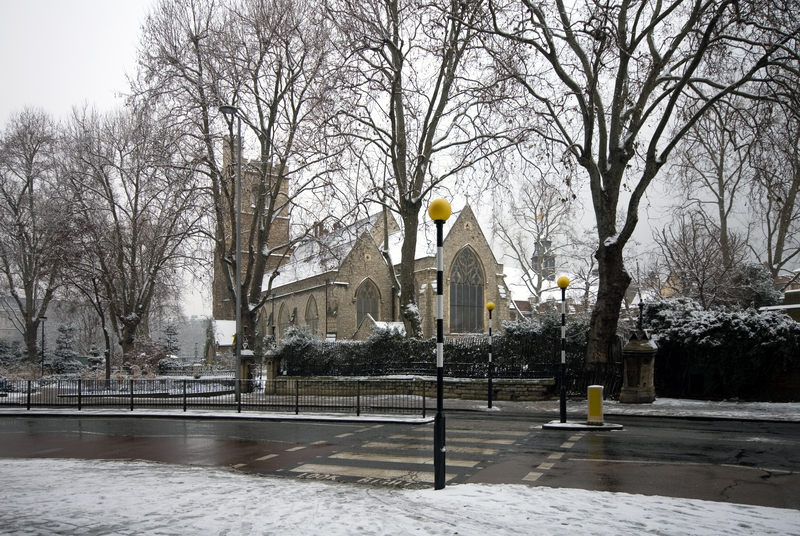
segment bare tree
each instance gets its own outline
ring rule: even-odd
[[[555,167],[543,153],[532,160],[520,154],[520,166],[515,169],[515,174],[497,188],[494,201],[493,226],[495,234],[506,247],[507,253],[523,270],[522,278],[530,295],[538,302],[544,290],[555,287],[556,267],[565,264],[567,253],[574,241],[571,221],[577,201],[576,196],[562,179]],[[511,156],[506,156],[507,166]]]
[[[746,253],[746,241],[739,235],[733,232],[727,236],[726,252],[723,245],[720,228],[709,228],[706,217],[697,210],[684,215],[670,227],[663,229],[656,239],[666,263],[669,275],[666,280],[666,286],[670,295],[684,296],[694,298],[706,309],[716,306],[730,304],[729,298],[737,268],[744,260]]]
[[[715,0],[694,3],[687,0],[608,3],[516,0],[490,0],[494,34],[503,38],[508,46],[494,50],[496,61],[518,81],[532,103],[532,112],[546,120],[531,124],[543,136],[560,144],[588,176],[597,226],[598,296],[592,315],[587,356],[587,368],[604,369],[620,315],[620,305],[631,280],[623,259],[623,251],[637,226],[640,201],[683,137],[713,105],[729,95],[755,96],[750,83],[785,66],[796,45],[798,23],[792,6],[778,1],[751,1]],[[622,226],[616,220],[626,202]],[[796,70],[784,70],[785,75],[796,78]]]
[[[758,115],[759,121],[754,151],[751,156],[751,164],[756,172],[751,194],[751,206],[759,223],[757,227],[763,238],[763,245],[751,247],[757,257],[768,269],[774,278],[790,273],[800,257],[800,204],[797,199],[800,188],[800,117],[796,109],[788,106],[764,106]]]
[[[177,285],[177,271],[185,260],[186,242],[199,231],[200,209],[198,202],[199,191],[196,172],[182,159],[182,134],[171,125],[155,118],[147,108],[132,108],[106,115],[77,109],[70,123],[68,136],[69,176],[66,194],[78,214],[80,235],[83,246],[82,255],[77,267],[81,276],[73,281],[90,301],[103,321],[107,315],[125,356],[133,352],[135,339],[146,323],[158,285]],[[107,352],[111,342],[106,332]]]
[[[291,252],[293,243],[307,235],[315,221],[320,221],[319,208],[338,204],[329,195],[333,185],[327,178],[338,170],[334,162],[339,150],[331,144],[333,139],[323,135],[337,96],[330,88],[336,83],[328,58],[331,43],[317,3],[308,1],[262,0],[255,2],[197,0],[160,0],[148,16],[141,40],[136,93],[170,109],[172,118],[194,139],[199,168],[206,174],[207,201],[210,210],[209,235],[213,240],[216,271],[232,303],[236,303],[235,274],[239,269],[242,277],[242,318],[244,327],[251,334],[282,259]],[[243,266],[236,266],[234,222],[236,218],[236,188],[234,168],[226,169],[219,155],[219,142],[223,132],[233,141],[235,120],[227,122],[217,108],[225,103],[237,106],[247,132],[243,138],[255,141],[257,160],[244,163],[243,206],[247,216],[243,233]],[[233,309],[214,313],[221,317],[234,318]],[[237,156],[228,149],[229,163]],[[287,229],[291,217],[293,232]]]
[[[734,97],[711,107],[706,115],[702,116],[684,136],[676,149],[676,164],[672,170],[676,175],[676,180],[683,190],[686,206],[691,207],[694,213],[693,224],[704,224],[707,228],[707,235],[718,235],[722,264],[728,268],[732,265],[733,254],[729,238],[736,223],[737,213],[743,211],[746,200],[747,189],[752,183],[754,173],[748,161],[757,139],[745,99]]]
[[[348,98],[341,103],[340,120],[344,134],[351,142],[358,165],[360,198],[386,206],[398,215],[404,231],[398,285],[402,315],[408,335],[418,337],[422,334],[415,289],[415,257],[420,214],[433,191],[456,183],[463,189],[465,174],[479,172],[487,157],[503,149],[508,132],[504,124],[493,124],[492,108],[498,88],[483,78],[487,65],[479,33],[473,28],[487,15],[483,0],[449,0],[445,3],[402,0],[328,0],[328,11],[340,38]],[[390,267],[399,260],[390,258]]]
[[[72,255],[72,224],[70,213],[57,195],[58,183],[59,129],[50,116],[41,110],[26,109],[12,117],[0,139],[0,265],[6,289],[10,295],[16,310],[11,316],[23,336],[29,360],[35,363],[37,351],[36,336],[41,317],[45,316],[51,301],[63,282],[62,274]],[[9,300],[3,300],[5,306]]]

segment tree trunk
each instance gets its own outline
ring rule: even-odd
[[[602,243],[595,255],[598,261],[599,275],[600,280],[597,300],[591,316],[586,359],[586,368],[600,373],[605,371],[609,360],[610,351],[616,335],[620,306],[624,299],[625,293],[632,279],[625,269],[622,256],[623,246],[617,242],[606,245]]]
[[[39,321],[26,321],[26,328],[24,334],[24,341],[25,343],[29,361],[34,364],[38,363],[39,359],[37,353],[37,338]]]
[[[417,287],[415,277],[415,261],[419,215],[419,207],[406,209],[402,215],[404,226],[404,239],[401,252],[400,283],[401,287],[400,298],[401,312],[407,336],[415,338],[422,338],[423,334],[417,298]]]
[[[129,355],[133,353],[135,349],[134,341],[137,328],[140,322],[138,315],[127,315],[129,316],[120,318],[121,326],[119,343],[121,347],[122,351],[123,362],[127,359]]]

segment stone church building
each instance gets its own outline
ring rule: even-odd
[[[278,343],[290,326],[306,325],[315,334],[328,340],[366,339],[374,326],[403,328],[397,286],[403,232],[394,218],[387,213],[377,213],[348,226],[336,225],[330,230],[318,224],[311,237],[301,243],[289,246],[290,216],[285,208],[276,218],[265,250],[271,251],[263,288],[266,293],[268,279],[276,267],[279,272],[259,316],[257,330],[262,336],[273,335]],[[502,320],[509,320],[513,304],[504,278],[503,265],[498,263],[471,208],[467,205],[458,212],[454,212],[444,226],[444,331],[449,337],[488,332],[487,302],[494,301],[493,330],[500,330]],[[425,338],[435,337],[436,330],[436,230],[426,213],[422,215],[417,240],[416,265],[417,299]],[[242,244],[248,243],[259,182],[264,175],[270,180],[270,169],[264,174],[259,162],[243,162]],[[212,291],[214,320],[232,322],[234,309],[219,259],[215,258]],[[226,138],[223,149],[223,166],[233,176],[233,158],[231,145]],[[288,199],[288,181],[283,180],[276,202],[283,207]],[[230,236],[233,222],[225,222],[226,233]],[[221,345],[229,346],[232,340],[216,341]]]
[[[321,227],[315,230],[313,240],[296,247],[288,261],[280,267],[259,322],[259,332],[274,335],[278,342],[291,325],[307,325],[312,332],[329,340],[367,338],[373,326],[402,328],[399,299],[392,271],[398,272],[403,234],[394,217],[378,213],[347,226],[326,230]],[[498,263],[471,208],[467,205],[459,212],[455,212],[445,224],[444,253],[444,331],[449,337],[488,332],[487,302],[494,301],[493,330],[500,330],[501,321],[509,319],[510,296],[504,280],[503,265]],[[426,215],[419,231],[416,264],[417,299],[426,339],[436,335],[436,242],[435,225]]]

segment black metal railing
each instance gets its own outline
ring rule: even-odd
[[[241,380],[238,397],[236,391],[236,379],[182,379],[162,378],[157,379],[89,380],[76,379],[43,381],[27,380],[0,380],[0,407],[70,407],[79,409],[88,408],[124,408],[132,411],[138,408],[161,409],[212,409],[272,411],[300,413],[397,414],[425,416],[426,408],[425,398],[433,394],[426,391],[425,382],[412,379],[405,380],[363,379],[304,379],[290,378],[274,380]]]

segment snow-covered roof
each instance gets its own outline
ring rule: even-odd
[[[280,267],[279,274],[273,281],[273,287],[279,287],[317,275],[337,270],[355,245],[356,241],[365,233],[373,230],[382,214],[378,212],[360,220],[351,225],[332,231],[320,237],[311,237],[306,241],[297,245],[288,262]],[[416,260],[436,256],[436,225],[427,217],[422,217],[419,224],[415,256]],[[388,251],[393,264],[400,264],[404,233],[401,229],[388,235]],[[261,288],[266,291],[270,274],[266,274]],[[452,214],[449,221],[454,222],[462,212],[458,211]],[[445,239],[453,227],[445,225]],[[379,248],[384,249],[383,239],[377,244]]]
[[[351,225],[335,229],[321,236],[312,237],[296,246],[288,262],[279,267],[279,274],[273,281],[273,287],[278,287],[306,279],[313,276],[336,270],[340,267],[341,263],[351,251],[359,237],[373,228],[381,213],[377,213],[357,221]],[[262,283],[262,289],[266,291],[270,275],[266,274]]]
[[[376,328],[384,330],[394,330],[398,331],[401,335],[405,335],[405,327],[403,322],[388,322],[380,321],[382,322],[374,321],[374,324]]]
[[[776,311],[793,310],[800,309],[800,304],[787,304],[785,305],[767,306],[759,308],[759,311]]]
[[[436,256],[436,228],[435,223],[426,216],[420,219],[418,231],[415,254],[415,260],[432,257]],[[400,230],[389,235],[389,251],[390,257],[395,265],[400,263],[402,255],[401,251],[404,239],[404,232]],[[461,210],[452,214],[448,221],[455,222],[461,214]],[[453,226],[446,224],[444,228],[444,239],[446,239]],[[379,246],[383,248],[382,242]]]

